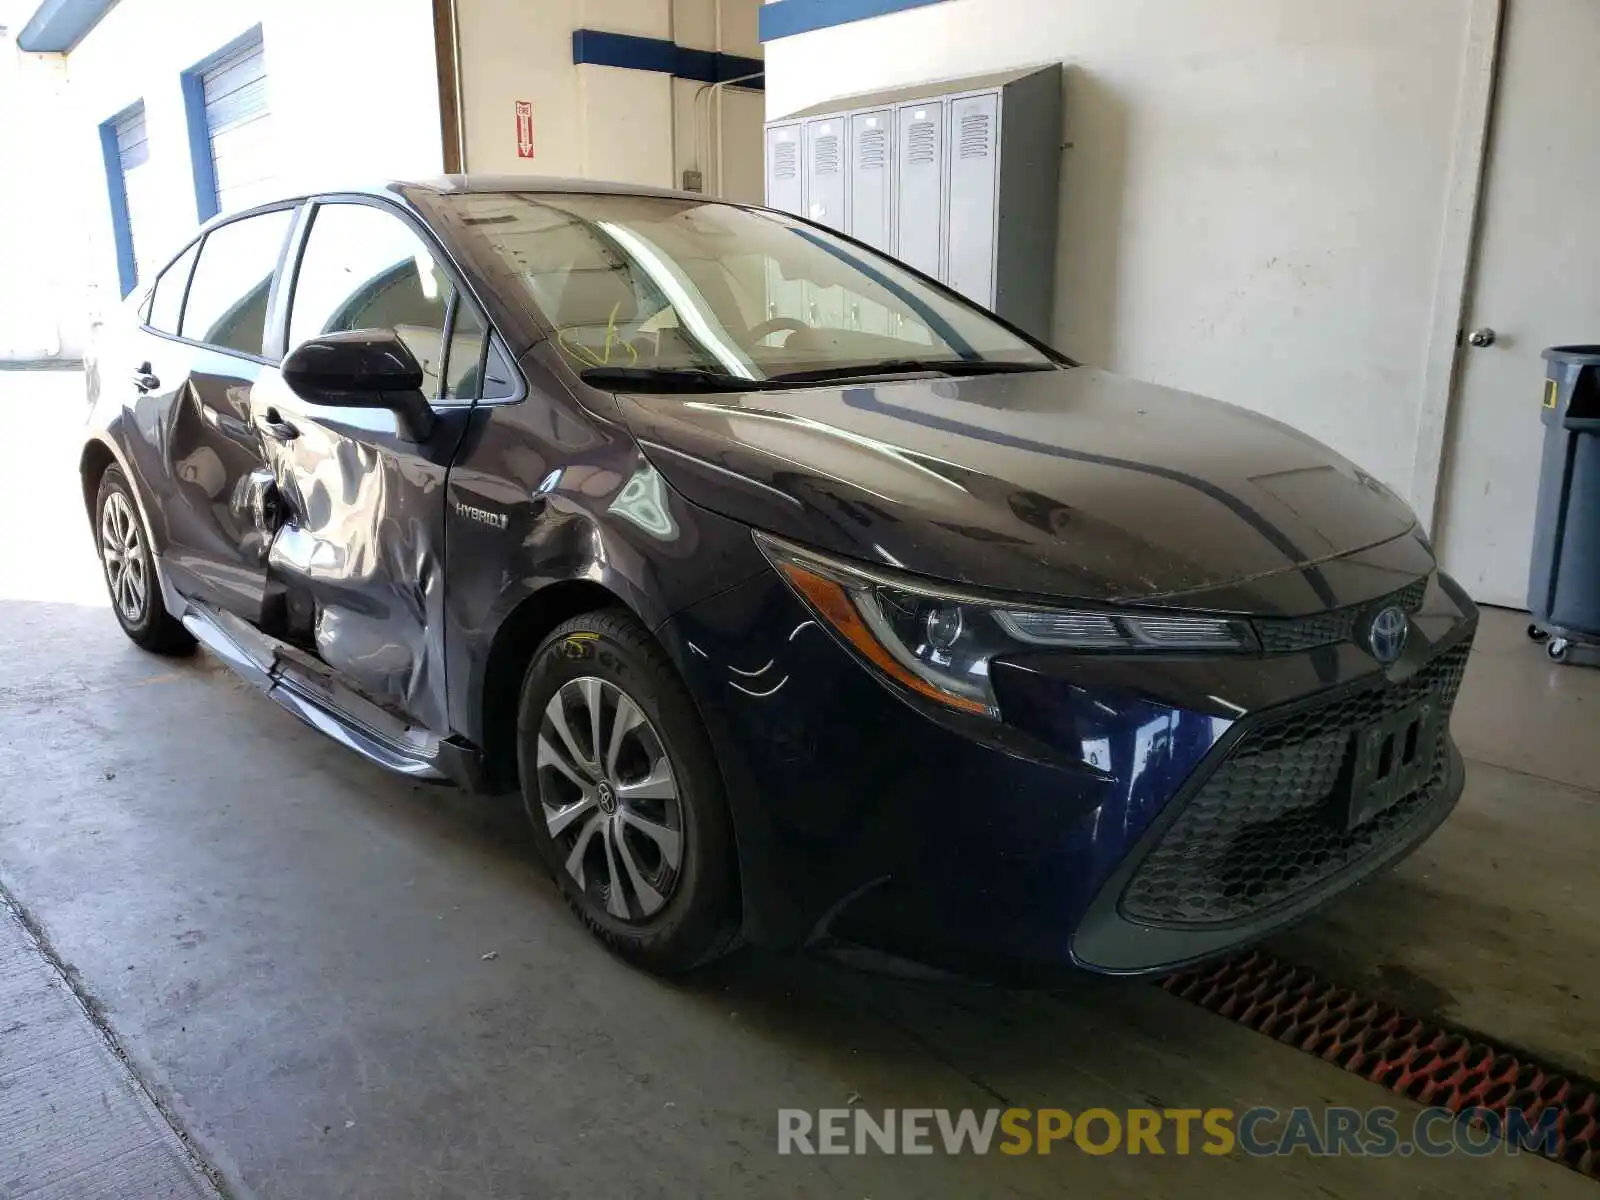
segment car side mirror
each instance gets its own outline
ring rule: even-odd
[[[291,351],[282,362],[281,371],[285,383],[298,397],[314,405],[386,409],[397,414],[401,435],[412,441],[424,441],[432,431],[436,417],[421,389],[425,378],[423,370],[406,344],[391,330],[368,330],[332,332],[307,340]]]

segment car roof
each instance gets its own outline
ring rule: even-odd
[[[741,202],[694,192],[605,180],[513,174],[456,174],[410,179],[390,179],[292,191],[239,210],[218,214],[202,224],[198,234],[253,214],[322,197],[365,196],[391,199],[413,209],[427,209],[432,197],[478,193],[563,194],[615,195],[698,201],[702,203],[737,204]]]
[[[302,189],[263,201],[247,210],[222,215],[228,219],[252,211],[322,196],[359,195],[412,199],[434,196],[480,193],[600,194],[681,199],[718,203],[735,203],[702,193],[605,180],[510,174],[456,174],[412,179],[394,179],[348,183],[341,186]]]

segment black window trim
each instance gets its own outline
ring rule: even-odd
[[[292,264],[285,259],[279,269],[285,273],[277,285],[287,289],[281,311],[275,314],[278,327],[271,332],[282,341],[285,354],[296,286],[305,248],[313,231],[317,209],[330,204],[357,204],[387,212],[399,218],[433,253],[434,258],[452,288],[452,302],[446,316],[447,327],[443,335],[453,332],[455,306],[463,295],[472,302],[485,327],[484,348],[480,353],[480,368],[486,361],[488,347],[495,338],[505,344],[488,315],[488,310],[456,262],[433,231],[414,211],[385,197],[362,193],[334,192],[304,198],[305,211],[291,235]],[[522,373],[507,353],[502,355],[512,366],[513,395],[499,398],[450,399],[442,398],[448,376],[449,343],[446,339],[441,357],[439,396],[429,399],[430,406],[437,410],[457,411],[478,406],[499,406],[520,403],[529,395]],[[487,370],[479,369],[480,393]]]
[[[182,294],[179,299],[177,313],[177,325],[180,330],[195,267],[199,260],[199,249],[204,237],[203,233],[188,241],[169,262],[156,273],[141,311],[141,330],[173,340],[179,340],[178,334],[160,330],[150,324],[154,299],[168,273],[192,249],[196,251],[183,284]]]
[[[194,274],[204,253],[204,243],[218,230],[243,220],[277,211],[290,210],[292,217],[274,268],[267,299],[267,317],[264,329],[264,346],[270,342],[274,302],[281,283],[286,253],[297,229],[297,223],[293,214],[306,203],[304,197],[260,205],[236,214],[205,228],[195,237],[189,240],[156,274],[156,284],[152,286],[152,295],[162,276],[192,247],[199,245],[179,309],[179,327],[181,331]],[[281,363],[281,356],[276,359],[182,336],[178,333],[167,333],[149,325],[147,308],[140,329],[156,337],[230,357],[274,367]]]

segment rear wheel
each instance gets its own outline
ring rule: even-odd
[[[155,571],[151,547],[128,482],[119,467],[111,466],[102,474],[96,505],[97,543],[113,611],[128,637],[142,648],[155,653],[175,655],[190,653],[195,645],[193,637],[165,608]]]
[[[596,936],[624,958],[660,973],[679,973],[719,957],[737,944],[738,907],[732,836],[719,771],[690,697],[659,645],[629,613],[609,609],[568,620],[544,641],[527,670],[519,710],[518,756],[523,797],[537,845],[572,908]]]

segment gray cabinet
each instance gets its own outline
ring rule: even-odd
[[[802,213],[804,202],[802,167],[801,127],[798,123],[771,125],[767,127],[765,135],[766,190],[767,202],[770,206],[794,213]]]
[[[899,136],[897,148],[897,192],[895,208],[896,237],[893,252],[904,262],[937,279],[943,276],[943,223],[942,204],[943,186],[944,104],[936,100],[902,105],[896,111]]]
[[[1056,230],[1060,215],[1061,67],[1054,65],[846,98],[797,113],[768,125],[767,204],[829,226],[889,253],[1036,334],[1047,336],[1051,326]],[[791,140],[802,133],[798,186],[792,173],[779,174],[794,161],[775,152],[775,136]],[[852,327],[876,328],[876,315],[852,313],[843,315]],[[813,295],[807,304],[826,306],[827,299]]]
[[[837,116],[807,122],[805,126],[805,166],[806,206],[804,214],[814,221],[841,230],[846,228],[845,117]]]
[[[980,303],[993,306],[995,274],[996,201],[998,159],[995,129],[999,105],[995,93],[957,98],[951,102],[948,132],[951,145],[947,173],[947,260],[945,280],[955,290]]]
[[[893,112],[887,108],[854,113],[849,116],[850,155],[848,179],[849,189],[847,230],[856,238],[886,252],[893,253]]]

